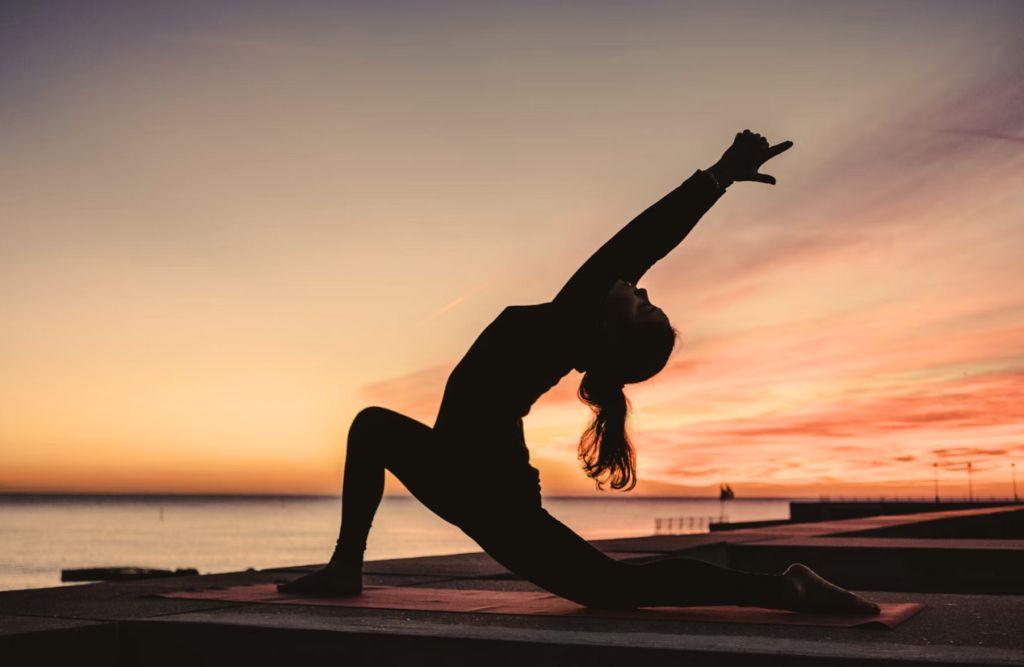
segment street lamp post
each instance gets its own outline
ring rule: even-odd
[[[971,476],[972,474],[972,463],[968,461],[967,467],[969,482],[969,498],[972,503],[973,501],[973,493]]]

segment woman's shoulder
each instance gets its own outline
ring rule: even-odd
[[[537,304],[507,306],[492,323],[498,327],[511,326],[529,327],[539,333],[547,332],[552,334],[557,333],[573,328],[573,322],[574,318],[571,312],[554,302],[545,302]]]
[[[562,316],[567,311],[554,302],[545,302],[543,303],[524,305],[511,305],[506,307],[501,314],[511,317],[519,316],[524,317],[545,317]]]
[[[548,310],[556,305],[552,302],[546,302],[542,303],[533,304],[513,305],[508,306],[503,310],[508,311],[527,311]]]

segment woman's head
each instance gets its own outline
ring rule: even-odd
[[[676,333],[665,313],[650,302],[645,289],[638,288],[633,284],[620,280],[609,290],[604,306],[597,342],[587,370],[597,375],[606,376],[623,384],[642,382],[656,375],[666,364],[675,344]]]
[[[605,480],[615,489],[631,489],[635,484],[635,456],[626,426],[630,405],[623,391],[623,385],[644,381],[654,376],[664,368],[675,345],[676,333],[663,311],[650,303],[646,291],[624,281],[618,281],[609,291],[603,312],[600,332],[578,392],[579,398],[593,409],[594,419],[582,436],[579,445],[579,456],[588,475],[597,481],[599,489]]]

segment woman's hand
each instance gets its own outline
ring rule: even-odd
[[[723,189],[737,181],[753,181],[775,185],[776,180],[773,176],[759,173],[759,168],[767,161],[792,147],[792,141],[787,141],[771,147],[767,139],[758,134],[746,130],[737,134],[733,143],[726,151],[718,162],[706,171],[712,175]]]

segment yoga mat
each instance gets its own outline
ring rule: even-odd
[[[695,607],[661,607],[630,610],[607,610],[586,608],[548,593],[442,589],[410,587],[367,586],[362,595],[329,595],[282,593],[276,590],[276,583],[228,588],[166,593],[159,597],[259,603],[433,611],[579,617],[674,620],[682,621],[798,625],[838,627],[862,627],[893,628],[908,619],[924,606],[917,603],[881,604],[881,615],[821,615],[733,606]]]

